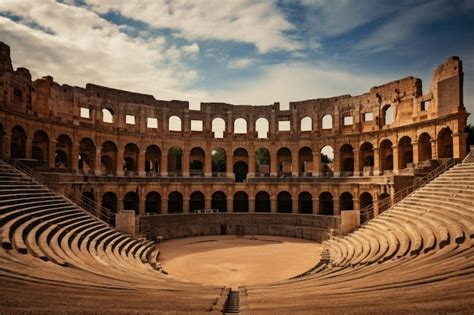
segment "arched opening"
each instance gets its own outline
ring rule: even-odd
[[[257,133],[257,138],[262,139],[266,139],[268,138],[269,128],[269,123],[268,119],[261,117],[262,118],[258,118],[255,123],[255,129]]]
[[[123,209],[126,210],[133,210],[135,211],[135,215],[138,215],[139,213],[139,197],[137,193],[135,192],[129,192],[124,196],[123,203]]]
[[[277,212],[280,213],[292,213],[292,198],[290,193],[285,191],[283,191],[277,194]]]
[[[333,119],[331,115],[327,114],[322,117],[322,129],[324,130],[328,130],[333,128]]]
[[[227,202],[226,195],[225,193],[221,191],[217,191],[212,194],[211,204],[211,208],[219,211],[220,212],[227,212]]]
[[[158,192],[152,191],[154,192],[150,192],[146,195],[145,206],[145,213],[150,214],[160,214],[161,212],[161,196]]]
[[[453,144],[452,133],[451,128],[447,127],[442,129],[441,130],[438,134],[437,140],[438,158],[452,158],[453,156]]]
[[[35,132],[32,143],[32,158],[44,163],[47,163],[49,159],[49,138],[45,131],[40,130]]]
[[[193,213],[197,210],[204,210],[205,208],[205,197],[203,193],[198,191],[194,191],[190,196],[189,205],[190,212]]]
[[[112,110],[107,108],[103,108],[102,111],[102,121],[105,123],[113,123],[114,119],[113,115],[114,115]]]
[[[216,138],[224,138],[225,130],[226,126],[225,125],[225,120],[219,117],[212,119],[211,128],[215,139]]]
[[[89,212],[92,213],[96,213],[95,195],[92,192],[88,191],[83,191],[81,195],[81,207],[85,209]]]
[[[333,175],[334,169],[333,163],[334,159],[334,150],[331,146],[327,145],[320,150],[321,155],[322,171],[322,175],[329,176]]]
[[[353,197],[353,195],[352,194],[348,192],[345,192],[340,195],[340,209],[341,211],[346,210],[354,210]]]
[[[117,209],[118,199],[115,193],[111,192],[107,192],[102,195],[101,209],[102,208],[106,208],[104,209],[110,210],[110,213],[102,211],[101,216],[108,222],[113,226],[115,226],[115,214],[117,213]]]
[[[298,212],[301,214],[312,214],[313,212],[313,208],[312,195],[308,192],[301,192],[298,196]]]
[[[300,130],[301,132],[310,131],[312,130],[312,121],[311,117],[307,116],[305,117],[303,117],[300,121]]]
[[[271,212],[271,205],[270,196],[267,192],[263,191],[261,191],[256,194],[255,199],[255,211],[258,212]]]
[[[382,109],[383,126],[384,125],[389,125],[393,123],[394,121],[394,110],[392,106],[390,105],[385,105]]]
[[[370,172],[372,172],[374,165],[374,149],[372,143],[368,142],[364,142],[360,147],[360,169],[364,174],[365,175]]]
[[[138,170],[138,166],[137,164],[139,156],[139,149],[137,145],[133,143],[129,143],[125,146],[124,155],[123,157],[124,161],[123,170],[128,174],[130,175],[137,172]]]
[[[182,161],[183,151],[180,147],[174,146],[168,149],[168,173],[171,175],[181,175],[182,169]]]
[[[390,140],[386,139],[380,143],[379,153],[380,155],[380,162],[381,170],[384,171],[389,171],[393,170],[393,152],[392,143]]]
[[[56,147],[55,160],[55,167],[58,168],[65,169],[69,169],[73,166],[71,165],[72,147],[72,142],[69,136],[65,135],[60,135],[57,139]]]
[[[233,206],[233,212],[248,212],[249,207],[248,200],[248,196],[245,192],[241,191],[234,193]]]
[[[176,116],[170,116],[168,122],[168,130],[171,131],[182,131],[182,122],[180,117]]]
[[[199,147],[194,147],[190,152],[189,160],[190,162],[190,175],[193,176],[203,176],[204,174],[205,153],[203,149]]]
[[[350,176],[353,175],[354,169],[354,156],[353,147],[349,144],[345,144],[340,148],[341,160],[341,169],[342,175]]]
[[[418,143],[418,147],[419,159],[420,162],[432,159],[432,153],[431,136],[427,133],[422,133],[419,137]]]
[[[86,172],[90,172],[94,169],[94,165],[96,150],[95,146],[93,142],[90,138],[82,138],[79,145],[78,169],[78,170]]]
[[[147,174],[158,174],[160,171],[161,151],[158,146],[154,145],[151,145],[147,147],[145,154],[145,172],[147,172]]]
[[[170,214],[183,213],[183,197],[181,193],[175,191],[175,192],[170,193],[168,197],[168,213]]]
[[[281,148],[277,151],[277,155],[278,175],[281,176],[291,176],[292,168],[292,156],[291,152],[288,148],[285,147]]]
[[[239,118],[234,121],[234,134],[246,134],[247,132],[247,121],[243,118]]]
[[[298,172],[301,174],[306,175],[311,175],[311,174],[313,170],[313,162],[312,164],[313,159],[312,152],[311,148],[307,147],[304,147],[299,150],[298,154],[299,164],[299,168]]]
[[[324,192],[320,194],[319,198],[319,202],[320,214],[323,215],[333,215],[334,213],[334,208],[333,197],[331,193],[327,192]]]
[[[361,210],[360,215],[360,223],[364,223],[368,219],[363,211],[364,208],[372,205],[373,203],[373,197],[370,193],[366,192],[365,192],[360,195],[360,206]]]
[[[107,141],[103,143],[101,153],[101,165],[102,173],[105,174],[112,174],[114,173],[116,169],[117,157],[117,147],[114,142],[109,141]]]
[[[224,149],[220,148],[216,148],[211,151],[212,156],[212,170],[213,176],[219,176],[219,174],[225,175],[227,167],[226,162],[226,153]]]
[[[399,141],[398,146],[398,150],[400,169],[404,169],[407,168],[408,164],[413,163],[413,147],[412,142],[410,137],[406,136],[403,136]]]
[[[257,175],[269,175],[270,173],[270,159],[271,159],[269,150],[265,148],[258,148],[255,152],[256,171]]]
[[[19,126],[15,126],[14,128],[13,126],[11,133],[11,137],[10,150],[11,158],[16,159],[26,158],[26,140],[27,138],[26,133],[23,128]]]
[[[234,162],[233,169],[236,183],[237,182],[243,182],[246,180],[248,171],[248,153],[245,149],[241,148],[234,150],[233,157]]]

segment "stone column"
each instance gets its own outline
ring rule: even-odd
[[[246,177],[255,177],[255,168],[256,164],[255,157],[255,151],[253,147],[252,146],[248,148],[249,152],[248,167],[248,176]]]
[[[102,147],[96,147],[95,157],[94,166],[94,171],[96,175],[100,175],[102,174],[101,165]]]
[[[204,208],[207,209],[212,209],[212,198],[205,198],[205,204]]]
[[[124,165],[124,150],[123,148],[119,146],[117,151],[116,166],[116,175],[119,176],[123,176],[124,174],[124,169],[123,171]]]
[[[11,147],[11,135],[7,133],[3,136],[3,157],[6,161],[7,160],[11,158],[11,151],[10,153]]]
[[[342,155],[339,149],[335,146],[336,148],[334,151],[334,177],[339,177],[342,169],[342,163],[341,158],[342,160]]]
[[[414,140],[412,141],[413,155],[413,163],[415,164],[419,163],[419,145],[418,141]]]
[[[293,195],[292,197],[292,213],[299,213],[298,208],[299,203],[298,196],[294,197]]]
[[[205,153],[205,164],[204,168],[205,176],[208,177],[212,177],[212,148]]]
[[[392,145],[393,164],[393,170],[394,174],[397,174],[401,167],[400,166],[401,162],[399,156],[399,150],[397,145]]]
[[[161,201],[161,213],[164,214],[168,214],[168,198],[162,198]]]
[[[49,142],[48,153],[49,156],[47,157],[48,159],[48,164],[50,168],[55,168],[56,149],[57,142],[53,140]]]
[[[373,175],[377,176],[380,175],[381,171],[380,170],[380,159],[379,148],[375,148],[374,146],[373,150],[374,154],[374,166]]]
[[[360,171],[360,153],[358,149],[354,149],[356,150],[353,150],[354,164],[354,169],[353,176],[360,176],[361,172]]]
[[[377,198],[379,197],[377,196],[376,195],[376,199],[373,199],[373,212],[374,218],[378,216],[379,214],[379,203],[378,205],[379,200]]]
[[[277,199],[278,198],[270,196],[272,197],[270,197],[271,207],[271,213],[277,213],[278,208],[277,205]]]
[[[436,159],[438,158],[437,141],[436,139],[430,139],[431,144],[432,148],[432,159]]]
[[[140,150],[139,152],[137,164],[137,172],[139,176],[146,176],[145,165],[145,153],[147,153],[143,150]]]
[[[467,154],[467,148],[466,144],[467,138],[467,133],[463,132],[458,132],[460,133],[454,133],[452,134],[453,142],[453,158],[464,158]]]
[[[232,148],[228,148],[230,149],[226,150],[226,176],[230,178],[233,178],[233,155]]]
[[[168,174],[168,154],[166,153],[162,153],[161,156],[160,171],[160,175],[165,176],[169,175]]]
[[[138,211],[139,215],[143,215],[145,214],[145,210],[146,198],[141,198],[141,197],[140,195],[139,202],[139,207]]]
[[[312,198],[312,210],[313,214],[318,214],[320,213],[319,202],[319,198]]]
[[[292,175],[293,177],[297,177],[299,176],[300,164],[299,153],[297,149],[296,148],[296,154],[294,154],[294,152],[295,150],[292,150],[292,165],[291,163],[292,169],[291,168]]]
[[[25,158],[27,159],[31,159],[32,157],[32,138],[30,137],[28,137],[25,142]]]
[[[250,197],[248,198],[249,206],[249,212],[254,213],[255,211],[255,199],[254,197]]]
[[[188,197],[183,197],[183,213],[186,214],[190,213],[190,198]]]
[[[317,151],[318,152],[314,152],[313,150],[313,169],[312,176],[320,176],[321,172],[321,153]]]
[[[278,167],[278,160],[276,152],[272,150],[271,152],[270,150],[270,158],[271,162],[270,169],[270,175],[273,176],[277,176],[278,172],[279,172]]]
[[[187,147],[186,145],[184,150],[183,148],[182,162],[182,166],[183,176],[185,177],[189,177],[190,175],[190,152]]]
[[[227,212],[234,212],[233,205],[233,198],[228,198],[226,199],[227,207]]]
[[[333,198],[333,213],[335,216],[339,216],[341,215],[340,204],[340,199],[338,198]]]
[[[69,164],[70,162],[70,167],[74,173],[75,172],[78,170],[78,165],[79,149],[79,145],[76,143],[72,143],[71,154],[71,156],[67,158],[69,158],[70,159]]]

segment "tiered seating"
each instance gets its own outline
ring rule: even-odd
[[[330,264],[317,268],[310,275],[268,286],[258,286],[241,289],[240,296],[242,313],[278,311],[286,313],[300,311],[328,313],[420,313],[443,312],[473,313],[474,307],[474,162],[466,160],[415,192],[350,235],[325,242],[325,249],[330,255]]]
[[[227,292],[223,288],[209,287],[175,281],[155,269],[157,250],[152,242],[138,241],[127,235],[120,233],[68,200],[46,188],[7,164],[0,162],[0,230],[2,249],[0,249],[0,313],[46,312],[65,312],[156,313],[167,311],[177,312],[208,311],[216,307],[222,307]]]

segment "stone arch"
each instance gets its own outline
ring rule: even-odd
[[[140,152],[138,147],[136,144],[132,143],[127,143],[129,144],[125,145],[123,158],[124,162],[123,166],[123,170],[128,173],[136,173],[138,170],[138,161]]]
[[[425,132],[420,135],[418,139],[418,152],[419,156],[418,159],[420,162],[432,159],[432,151],[431,136],[427,133]]]
[[[227,170],[227,162],[226,151],[222,148],[217,147],[219,148],[215,148],[211,151],[212,159],[212,171],[213,175],[216,175],[220,173],[225,174]]]
[[[242,148],[239,148],[234,151],[233,156],[234,163],[233,168],[236,183],[237,182],[243,182],[246,180],[248,172],[248,151]]]
[[[217,117],[213,119],[211,123],[211,129],[215,138],[224,138],[225,133],[226,129],[226,123],[224,119],[220,117]]]
[[[247,134],[247,123],[246,119],[242,118],[236,118],[234,122],[234,134]]]
[[[90,171],[94,170],[95,157],[96,153],[96,148],[93,141],[89,138],[84,138],[80,141],[79,145],[78,170],[86,172],[90,172]]]
[[[49,141],[50,143],[49,137],[46,132],[42,130],[37,130],[39,131],[36,131],[33,137],[32,144],[32,158],[44,163],[49,161]]]
[[[113,192],[107,192],[102,195],[101,205],[101,209],[105,208],[111,211],[111,213],[107,213],[103,212],[100,214],[113,226],[115,226],[115,215],[117,212],[118,200],[117,195]]]
[[[182,161],[183,151],[181,147],[177,146],[173,146],[169,148],[168,153],[168,170],[167,170],[170,175],[177,175],[181,173],[182,171]]]
[[[161,212],[161,196],[158,192],[154,191],[150,191],[146,196],[145,201],[145,213],[156,214],[160,214]]]
[[[333,128],[333,119],[331,115],[329,114],[327,114],[322,117],[322,129],[325,130],[329,130]]]
[[[359,153],[360,159],[360,170],[358,171],[364,171],[364,167],[370,170],[372,170],[374,166],[374,148],[372,143],[368,142],[364,142],[360,147]]]
[[[398,145],[398,151],[399,165],[400,165],[399,169],[402,169],[407,168],[408,164],[413,163],[413,147],[411,138],[407,136],[404,136],[399,140]]]
[[[117,147],[115,143],[111,141],[106,141],[102,144],[101,157],[101,164],[102,174],[112,174],[116,171],[117,159]]]
[[[277,162],[278,172],[279,176],[287,176],[291,175],[292,169],[292,154],[290,149],[286,147],[281,147],[277,152]]]
[[[174,131],[178,132],[182,131],[182,121],[180,117],[173,115],[175,116],[170,116],[168,120],[168,130],[170,131]]]
[[[290,193],[286,191],[282,191],[278,193],[277,198],[277,212],[280,213],[292,213],[292,197]]]
[[[256,173],[259,174],[265,175],[269,175],[270,173],[270,168],[271,156],[269,150],[265,148],[258,148],[255,152]]]
[[[113,123],[114,121],[114,113],[112,109],[108,108],[103,108],[102,111],[102,122],[107,123]]]
[[[343,192],[340,196],[340,209],[341,211],[348,210],[354,210],[353,196],[351,193],[347,192]]]
[[[330,175],[332,174],[334,170],[333,166],[334,158],[334,150],[332,146],[328,145],[326,145],[320,150],[321,156],[322,170],[322,174]]]
[[[174,191],[175,192],[171,192],[168,196],[168,213],[170,214],[183,213],[183,196],[180,192]]]
[[[313,170],[313,164],[312,166],[313,159],[312,150],[311,148],[306,146],[307,147],[302,147],[298,152],[299,170],[297,171],[301,174],[311,174]]]
[[[437,144],[438,158],[452,158],[453,156],[453,141],[452,134],[453,134],[450,128],[449,127],[445,127],[439,131],[437,138]]]
[[[205,209],[205,197],[203,193],[199,191],[193,191],[195,192],[191,193],[189,201],[189,208],[191,213],[193,213],[197,210],[201,210]]]
[[[333,215],[334,213],[334,208],[333,195],[329,192],[322,192],[319,196],[319,204],[320,214],[323,215]]]
[[[247,193],[246,193],[242,191],[239,191],[234,194],[233,201],[233,212],[248,212],[249,208],[249,202]]]
[[[227,212],[227,198],[225,193],[221,191],[217,191],[213,193],[211,199],[211,208],[214,209],[218,210],[220,212]]]
[[[298,196],[298,213],[303,214],[312,214],[313,212],[313,205],[312,196],[309,192],[305,191],[302,191]]]
[[[269,193],[265,191],[261,191],[256,194],[255,199],[255,211],[258,212],[271,212],[271,202]]]
[[[352,146],[353,145],[347,144],[343,144],[340,149],[341,167],[341,172],[346,175],[353,175],[354,169],[354,150]]]
[[[393,170],[393,152],[392,143],[389,139],[385,139],[380,142],[379,150],[380,160],[380,166],[382,171],[389,171]]]
[[[20,126],[17,125],[12,128],[11,132],[11,136],[10,149],[11,158],[15,159],[18,158],[26,158],[26,142],[27,136],[25,130]]]
[[[205,153],[203,149],[200,147],[194,147],[190,152],[189,158],[190,166],[190,175],[193,176],[203,176],[204,174],[205,157]]]
[[[300,121],[300,130],[301,132],[312,131],[312,120],[310,116],[304,116]]]
[[[72,168],[71,162],[72,152],[72,141],[70,137],[66,135],[63,134],[58,137],[56,142],[55,161],[55,167],[58,168],[64,169],[68,169]]]
[[[255,123],[255,129],[257,133],[257,138],[260,139],[266,139],[268,138],[269,128],[269,122],[267,118],[261,117],[257,119]]]
[[[160,172],[161,151],[159,147],[156,145],[150,145],[146,148],[145,155],[145,163],[144,167],[147,174],[152,174],[152,173],[156,174]]]
[[[382,109],[382,113],[383,125],[389,125],[393,123],[395,118],[395,115],[393,106],[389,104],[386,104]]]
[[[135,215],[139,215],[139,197],[137,193],[132,191],[133,192],[127,192],[124,197],[123,200],[123,209],[126,210],[133,210],[135,211]]]

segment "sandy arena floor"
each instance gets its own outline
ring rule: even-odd
[[[211,236],[188,238],[165,241],[159,245],[160,251],[159,260],[166,271],[174,278],[191,282],[215,285],[224,285],[236,289],[240,286],[267,283],[286,279],[299,274],[314,266],[319,259],[321,249],[321,245],[317,243],[294,238],[265,236],[247,236],[238,239],[234,236]]]

